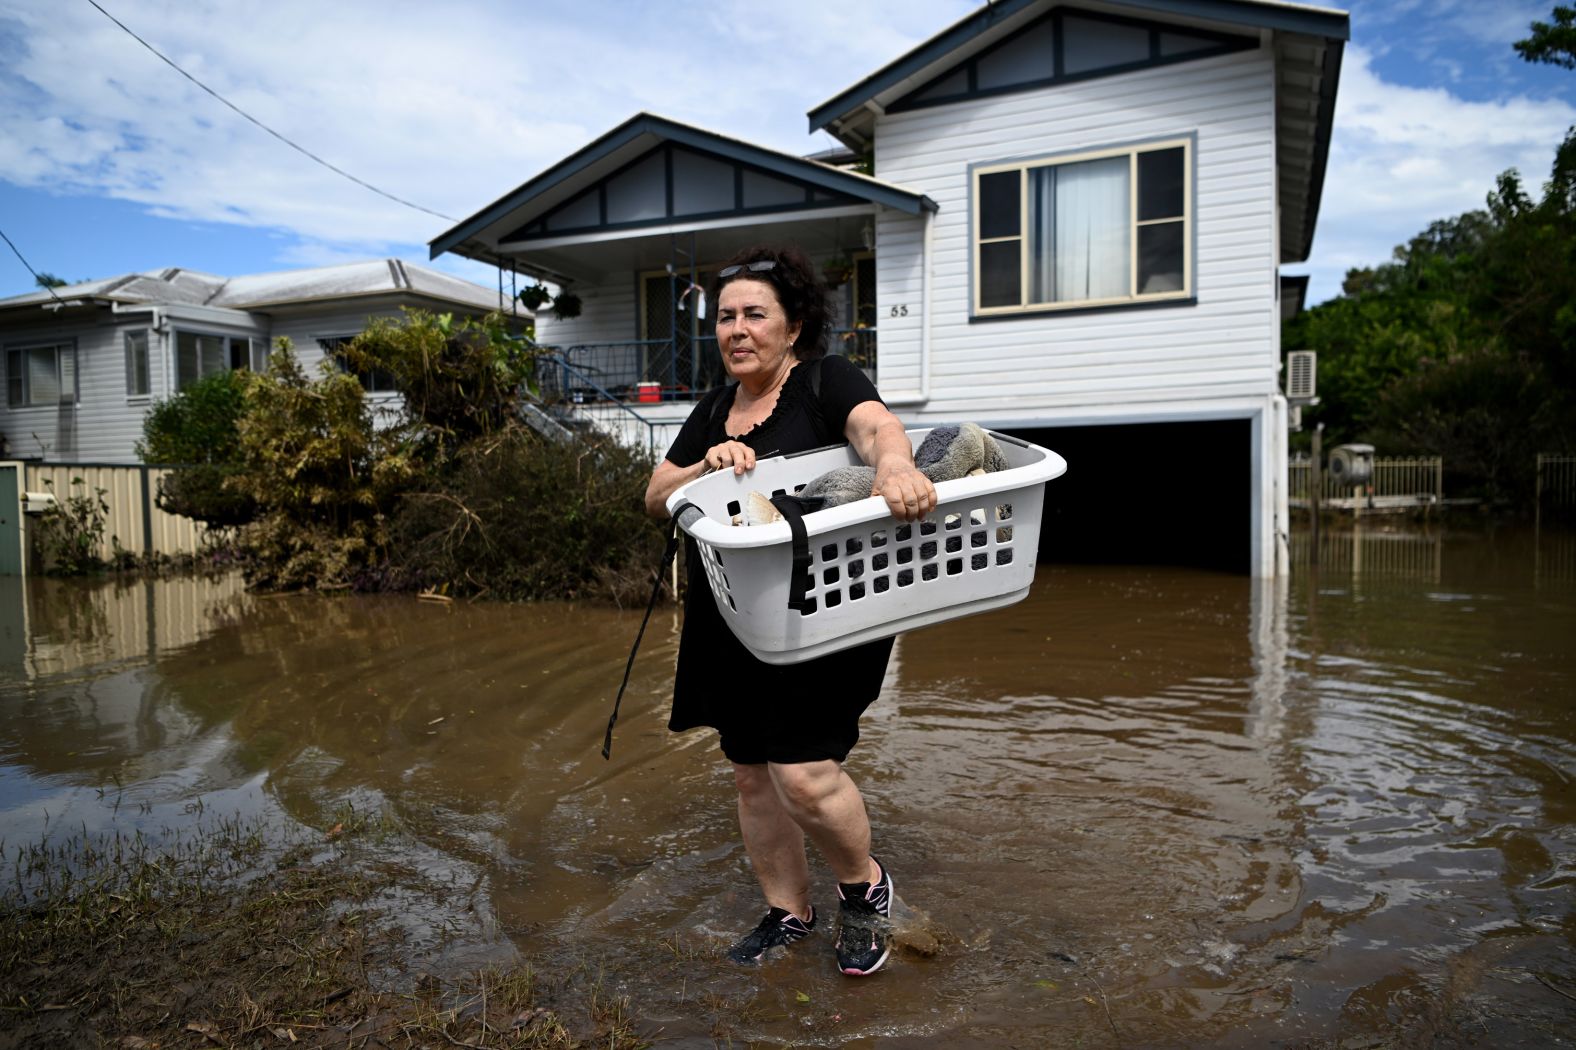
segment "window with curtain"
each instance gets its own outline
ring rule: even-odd
[[[204,377],[227,370],[266,370],[266,340],[243,337],[179,331],[176,336],[176,369],[177,389],[184,389]]]
[[[973,179],[974,313],[983,315],[1048,311],[1076,306],[1117,305],[1140,301],[1189,298],[1192,294],[1191,221],[1191,140],[1179,140],[1070,156],[976,168]]]
[[[6,354],[8,407],[41,406],[75,402],[77,397],[76,352],[74,344],[66,343],[15,348],[8,348]]]

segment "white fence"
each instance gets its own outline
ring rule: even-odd
[[[1374,460],[1372,478],[1364,493],[1365,497],[1371,495],[1376,504],[1404,501],[1411,505],[1437,504],[1443,500],[1442,457],[1418,457],[1414,458],[1378,458]],[[1291,457],[1288,463],[1288,496],[1293,505],[1308,506],[1311,488],[1312,462],[1305,454]],[[1341,506],[1343,501],[1349,503],[1353,496],[1353,486],[1343,483],[1327,469],[1323,472],[1321,502],[1328,506]]]
[[[98,553],[102,559],[112,557],[116,545],[136,555],[188,555],[197,553],[206,537],[207,527],[194,520],[162,511],[155,502],[159,480],[173,468],[157,466],[108,464],[26,463],[23,471],[24,491],[31,493],[51,493],[61,503],[73,496],[94,497],[101,488],[109,508],[106,518],[105,536]]]
[[[1537,476],[1536,491],[1539,509],[1545,506],[1568,509],[1576,507],[1576,456],[1564,455],[1538,454],[1536,461]]]

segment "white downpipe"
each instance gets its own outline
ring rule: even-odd
[[[918,391],[914,393],[901,393],[884,399],[888,406],[909,406],[926,404],[930,398],[932,333],[934,212],[923,210],[921,294],[920,382]]]
[[[1289,452],[1289,426],[1287,401],[1279,392],[1272,397],[1273,433],[1275,441],[1272,474],[1274,484],[1273,529],[1275,555],[1274,576],[1286,576],[1290,571],[1288,466]]]

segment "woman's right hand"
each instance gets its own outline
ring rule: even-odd
[[[731,467],[736,475],[741,475],[755,466],[756,460],[754,449],[742,442],[730,440],[717,444],[706,451],[703,461],[708,470],[716,471]]]
[[[712,471],[731,467],[737,475],[755,467],[755,453],[747,444],[730,440],[718,444],[707,450],[702,460],[683,468],[665,458],[656,468],[649,483],[645,498],[646,511],[654,520],[663,521],[667,520],[666,501],[681,486]]]

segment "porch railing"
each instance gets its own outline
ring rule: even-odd
[[[725,381],[725,374],[718,354],[715,337],[705,336],[689,340],[640,340],[572,345],[561,350],[564,399],[572,401],[578,392],[583,401],[599,400],[603,395],[621,401],[690,401]],[[877,352],[877,332],[874,328],[834,329],[828,336],[828,349],[875,373]]]
[[[537,372],[541,400],[546,404],[608,406],[616,415],[613,421],[624,432],[625,444],[639,444],[642,440],[653,453],[656,449],[656,428],[651,422],[627,406],[620,397],[601,383],[597,377],[589,374],[560,355],[550,355],[539,362]]]

